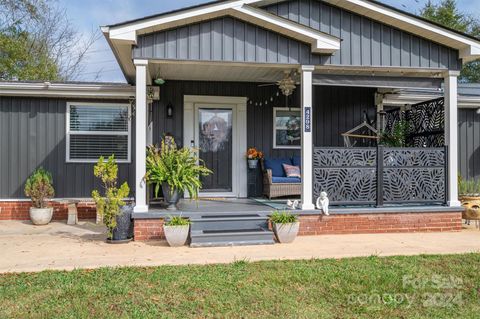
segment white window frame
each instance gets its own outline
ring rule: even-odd
[[[114,135],[123,136],[128,135],[128,139],[127,160],[121,159],[116,159],[116,163],[131,163],[131,109],[130,104],[126,103],[113,103],[79,102],[67,102],[66,105],[66,163],[94,163],[98,162],[98,159],[70,159],[70,135]],[[128,132],[116,132],[94,131],[76,131],[72,132],[70,129],[70,113],[72,104],[74,106],[116,107],[121,106],[127,107],[128,111]]]
[[[277,145],[277,137],[276,130],[277,132],[276,121],[276,117],[277,111],[298,111],[301,118],[301,108],[293,107],[290,108],[286,107],[273,107],[273,138],[272,136],[273,144],[273,149],[301,149],[301,145],[295,146],[291,146]],[[300,127],[300,131],[301,133],[301,129]]]

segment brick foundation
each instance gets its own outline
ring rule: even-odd
[[[337,234],[386,233],[431,232],[443,232],[460,231],[462,228],[462,212],[443,212],[439,213],[431,212],[416,212],[414,213],[385,213],[332,215],[328,216],[320,215],[308,215],[300,216],[300,236],[315,235]],[[163,229],[164,219],[135,219],[134,226],[135,241],[161,240],[165,239]]]
[[[337,215],[326,216],[322,215],[304,216],[300,216],[300,235],[348,234],[369,233],[390,233],[413,232],[439,232],[460,231],[462,228],[462,216],[461,212],[447,212],[445,213],[399,213],[377,214],[359,214]]]
[[[0,220],[29,220],[29,208],[32,206],[30,201],[4,201],[0,203]],[[96,219],[96,210],[95,203],[91,202],[80,202],[77,207],[79,219]],[[53,202],[52,205],[54,207],[53,220],[67,220],[68,216],[68,208],[66,204],[56,203],[58,202]]]
[[[164,230],[163,231],[164,219],[134,219],[134,237],[135,241],[161,240],[165,239]]]

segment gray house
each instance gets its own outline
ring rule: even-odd
[[[120,163],[121,178],[129,181],[134,191],[136,226],[146,219],[160,219],[162,215],[149,209],[147,191],[143,178],[146,172],[145,149],[149,143],[158,143],[166,133],[172,134],[180,145],[201,147],[201,155],[215,175],[204,181],[203,197],[232,198],[262,197],[264,184],[261,168],[249,170],[244,155],[248,147],[256,147],[271,159],[298,158],[301,169],[301,211],[316,217],[314,202],[322,190],[330,194],[332,205],[340,205],[339,214],[403,214],[408,211],[410,217],[435,212],[450,215],[451,223],[445,229],[457,229],[461,218],[457,190],[458,160],[467,161],[478,157],[478,152],[468,153],[470,158],[459,156],[459,106],[457,100],[457,78],[463,63],[480,58],[480,40],[443,27],[375,1],[359,0],[229,0],[210,3],[103,27],[103,31],[129,85],[73,83],[0,83],[0,90],[0,198],[10,201],[23,198],[22,185],[31,171],[41,165],[54,173],[58,197],[88,198],[95,183],[92,172],[93,164],[100,155],[115,154]],[[420,147],[403,149],[368,147],[345,147],[347,139],[356,140],[355,134],[344,135],[359,124],[380,122],[384,104],[382,97],[391,98],[404,90],[419,89],[440,90],[436,102],[414,101],[416,113],[430,119],[426,108],[433,108],[441,114],[443,126],[433,133],[424,128],[414,136]],[[99,132],[90,128],[101,121],[106,125]],[[478,176],[477,169],[461,171],[468,176]],[[305,233],[322,233],[311,228],[304,227]]]

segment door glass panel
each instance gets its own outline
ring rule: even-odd
[[[213,174],[206,177],[202,177],[203,191],[214,192],[232,192],[232,109],[226,109],[202,108],[198,110],[199,128],[199,156],[205,163],[207,167],[213,171]]]

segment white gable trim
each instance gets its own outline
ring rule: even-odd
[[[332,54],[340,49],[340,39],[325,33],[310,28],[270,13],[260,9],[249,6],[248,3],[259,2],[255,0],[243,0],[213,5],[186,11],[138,22],[139,23],[131,23],[124,26],[108,28],[104,28],[104,32],[108,33],[109,39],[121,43],[126,43],[136,44],[138,35],[149,33],[198,22],[223,16],[232,16],[276,32],[299,40],[311,44],[312,52],[319,53]]]

